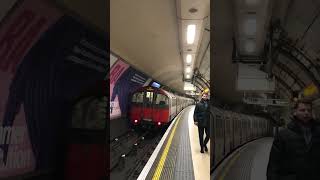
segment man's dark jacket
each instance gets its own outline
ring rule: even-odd
[[[273,144],[270,154],[269,162],[267,172],[267,180],[320,180],[320,127],[318,122],[312,121],[311,126],[312,139],[309,144],[306,143],[303,132],[299,123],[296,119],[292,118],[292,121],[288,124],[287,129],[281,130],[275,138]]]
[[[194,121],[197,122],[199,127],[210,127],[210,105],[209,100],[203,100],[203,99],[196,105],[194,113]]]

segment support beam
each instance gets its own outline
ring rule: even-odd
[[[276,74],[272,74],[274,75],[276,80],[284,86],[291,94],[292,95],[294,91],[295,90],[291,89],[291,87],[283,80]]]
[[[319,81],[315,78],[314,74],[298,59],[293,55],[285,49],[282,47],[279,49],[280,53],[281,53],[287,57],[291,60],[292,60],[307,74],[312,81],[317,87],[319,89],[320,89],[320,85]]]
[[[295,80],[295,83],[296,81],[301,89],[305,87],[307,85],[295,74],[294,73],[294,72],[285,65],[284,64],[279,62],[280,61],[276,61],[275,64],[278,67],[285,72]]]

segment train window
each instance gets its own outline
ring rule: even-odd
[[[77,102],[73,108],[72,117],[72,128],[81,129],[100,130],[105,128],[106,124],[106,122],[105,117],[107,104],[106,97],[100,97],[90,96],[92,97],[87,97],[83,98]]]
[[[132,102],[135,103],[143,103],[143,92],[137,92],[139,93],[135,93],[132,98]]]
[[[156,98],[155,105],[158,105],[160,107],[167,107],[169,103],[167,102],[169,101],[167,96],[166,96],[162,94],[157,94]]]
[[[172,106],[176,106],[176,99],[172,99]]]

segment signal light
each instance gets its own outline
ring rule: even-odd
[[[134,120],[134,123],[138,123],[138,120]]]
[[[161,122],[156,123],[160,126],[161,124]]]

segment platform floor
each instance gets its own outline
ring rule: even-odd
[[[148,179],[157,180],[203,180],[210,179],[210,152],[200,153],[200,150],[198,134],[198,128],[194,125],[193,120],[193,114],[195,106],[189,106],[182,111],[175,119],[173,123],[169,127],[157,147],[154,151],[139,177],[138,180]],[[208,145],[209,148],[210,141]]]
[[[266,180],[266,175],[267,167],[269,159],[269,154],[272,146],[273,138],[263,138],[250,142],[234,152],[227,158],[223,162],[213,173],[211,177],[212,180]]]

